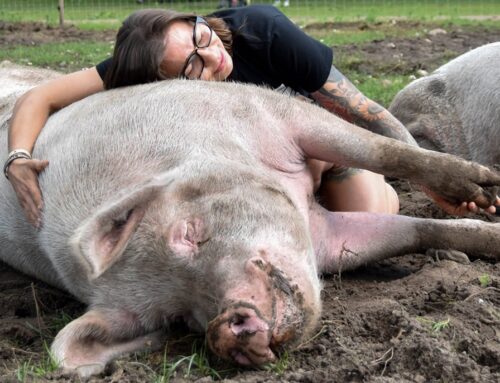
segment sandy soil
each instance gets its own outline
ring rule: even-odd
[[[317,336],[282,358],[282,364],[268,370],[250,370],[236,369],[211,357],[211,366],[228,382],[500,382],[500,264],[474,259],[468,264],[434,259],[423,254],[410,254],[405,256],[372,265],[354,272],[325,276],[323,293],[324,311]],[[46,365],[47,356],[45,349],[66,318],[79,316],[85,308],[65,293],[28,278],[0,263],[0,382],[18,382],[23,370]],[[433,36],[425,32],[413,39],[394,39],[338,48],[337,54],[355,51],[367,58],[359,68],[367,73],[377,73],[391,68],[402,73],[413,73],[417,69],[432,70],[448,59],[474,47],[500,39],[500,30],[477,28],[453,28]],[[105,375],[90,380],[94,382],[128,382],[153,381],[152,369],[158,371],[164,356],[170,361],[192,353],[192,347],[203,343],[203,338],[192,336],[181,327],[173,329],[166,351],[122,358],[111,365]],[[0,45],[37,44],[65,39],[113,39],[114,32],[84,32],[71,28],[62,31],[32,24],[0,24]],[[421,193],[414,190],[405,181],[394,181],[402,202],[401,214],[425,217],[446,217]],[[178,382],[188,381],[207,382],[212,380],[209,371],[199,369],[186,376],[186,363],[170,380]],[[24,380],[64,382],[79,381],[55,371],[40,378],[28,373]],[[314,25],[309,28],[387,28],[387,25],[352,24],[348,25]],[[477,218],[499,222],[498,218],[483,216]],[[398,23],[398,28],[410,27],[404,23]],[[433,27],[421,26],[429,32]]]

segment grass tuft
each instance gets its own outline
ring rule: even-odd
[[[160,368],[160,373],[157,373],[154,379],[154,383],[167,383],[177,376],[182,374],[182,378],[187,379],[193,376],[209,376],[215,380],[220,380],[222,371],[217,370],[211,366],[208,356],[208,348],[206,343],[195,340],[192,346],[191,354],[186,356],[178,356],[169,362],[167,358],[167,349],[164,351],[163,362]]]
[[[439,333],[448,328],[451,326],[450,319],[448,318],[444,320],[438,321],[437,321],[423,317],[417,317],[416,320],[425,325],[428,329],[434,333]]]
[[[23,362],[20,367],[16,371],[15,376],[19,382],[25,382],[29,377],[36,381],[37,379],[45,376],[49,373],[56,371],[59,367],[59,365],[55,359],[47,343],[44,340],[44,354],[41,360],[37,362],[33,362],[31,357],[29,360]]]
[[[272,372],[280,376],[284,374],[290,365],[291,360],[290,359],[290,354],[286,351],[279,355],[279,356],[276,362],[268,364],[264,368],[267,372]]]
[[[492,283],[492,281],[490,275],[486,274],[484,274],[478,277],[481,287],[485,288],[491,285]]]

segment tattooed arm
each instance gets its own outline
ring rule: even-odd
[[[355,124],[376,133],[405,142],[412,145],[418,146],[414,139],[403,125],[391,114],[384,108],[375,102],[366,97],[344,76],[334,67],[332,66],[329,76],[325,84],[317,91],[311,94],[311,95],[322,107]]]
[[[382,135],[400,140],[412,145],[419,146],[403,125],[383,107],[366,97],[344,76],[334,67],[332,66],[329,76],[325,84],[317,91],[311,94],[318,104],[326,109],[355,124],[371,131]],[[472,202],[455,203],[447,201],[437,194],[425,189],[424,190],[434,201],[439,206],[446,212],[453,215],[464,215],[470,212],[476,212],[480,209]],[[495,206],[490,206],[486,211],[490,213],[495,213]],[[500,207],[500,198],[498,198],[496,204]],[[346,176],[353,176],[349,172]]]

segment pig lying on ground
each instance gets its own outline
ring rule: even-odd
[[[389,109],[408,129],[422,147],[429,149],[453,154],[485,164],[500,164],[500,41],[480,47],[460,56],[441,67],[429,76],[414,81],[398,93]]]
[[[499,225],[471,220],[437,220],[368,213],[331,213],[315,203],[312,177],[305,162],[308,157],[348,166],[359,167],[396,177],[405,177],[454,200],[472,200],[483,206],[491,205],[500,183],[500,175],[483,166],[448,155],[415,148],[356,127],[315,106],[261,88],[228,83],[176,80],[95,94],[51,116],[39,139],[33,156],[50,160],[50,166],[39,176],[45,204],[41,231],[34,230],[24,218],[10,183],[2,177],[0,181],[0,259],[26,273],[66,290],[89,305],[89,311],[63,328],[52,345],[52,352],[63,367],[85,376],[101,372],[108,362],[122,353],[161,347],[165,325],[181,317],[195,330],[205,331],[210,347],[217,355],[244,365],[259,365],[274,360],[276,351],[308,338],[317,325],[321,310],[319,274],[352,269],[369,262],[429,248],[456,249],[471,254],[500,255]],[[0,127],[0,158],[6,158],[7,125]]]

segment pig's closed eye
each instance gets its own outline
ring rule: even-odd
[[[208,238],[202,241],[197,242],[197,245],[200,246],[205,244],[210,241],[211,238]]]
[[[168,242],[170,247],[174,252],[176,254],[180,256],[192,256],[196,254],[200,246],[210,240],[206,232],[202,219],[198,218],[191,218],[186,220],[181,220],[174,223],[169,230],[168,237]]]

